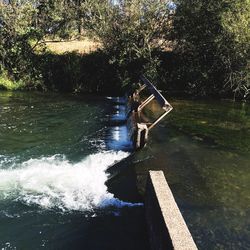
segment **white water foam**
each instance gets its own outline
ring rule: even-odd
[[[128,156],[128,153],[120,151],[118,152],[108,151],[95,154],[90,155],[78,163],[71,163],[64,157],[60,155],[38,159],[31,159],[11,169],[0,169],[0,200],[11,200],[20,201],[30,205],[34,204],[49,209],[54,208],[64,210],[73,210],[88,211],[96,208],[100,208],[108,206],[135,206],[141,204],[134,204],[121,201],[114,197],[114,195],[108,192],[105,183],[108,177],[105,171],[109,166],[122,159]]]

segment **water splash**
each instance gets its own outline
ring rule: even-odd
[[[46,157],[38,159],[31,159],[18,165],[11,169],[0,169],[0,200],[9,200],[21,202],[30,205],[38,205],[43,208],[48,209],[59,209],[63,211],[71,210],[88,211],[99,208],[110,206],[120,207],[125,206],[135,206],[141,204],[134,204],[121,201],[108,192],[107,187],[105,183],[108,177],[105,171],[109,166],[122,159],[128,156],[128,153],[120,151],[119,152],[107,151],[90,155],[78,163],[71,163],[63,155],[57,155],[50,157]]]

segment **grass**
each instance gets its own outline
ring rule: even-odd
[[[56,54],[63,54],[69,52],[76,52],[80,54],[88,54],[95,51],[100,48],[101,48],[101,44],[98,42],[91,40],[87,38],[82,39],[84,40],[77,41],[79,40],[71,41],[48,41],[44,43],[46,43],[46,47],[52,52]]]
[[[13,81],[8,78],[6,74],[6,73],[3,72],[0,76],[0,89],[5,90],[19,90],[24,88],[25,86],[24,82],[20,80],[21,81]]]

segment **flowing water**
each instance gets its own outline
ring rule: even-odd
[[[133,155],[131,144],[128,139],[126,127],[123,123],[126,111],[121,99],[87,97],[50,94],[0,92],[0,249],[7,249],[144,249],[149,249],[142,200],[148,170],[163,170],[177,202],[199,249],[250,249],[250,125],[249,104],[243,103],[176,100],[171,100],[174,110],[160,124],[151,131],[147,147]],[[107,168],[122,160],[111,169],[117,169],[120,174],[108,181]],[[154,103],[147,108],[146,115],[151,118],[160,111]]]
[[[148,249],[144,217],[144,208],[140,198],[134,194],[126,200],[121,200],[115,197],[108,189],[105,183],[109,177],[105,170],[111,165],[129,156],[132,149],[124,126],[120,126],[116,120],[123,119],[122,114],[126,110],[121,110],[124,106],[119,104],[119,99],[111,99],[82,97],[52,94],[0,92],[0,249],[133,249]]]
[[[163,170],[177,202],[181,210],[195,241],[200,249],[250,249],[250,105],[246,103],[235,103],[228,101],[201,101],[171,100],[174,109],[161,124],[153,129],[150,136],[148,146],[138,153],[134,160],[136,168],[137,180],[139,189],[143,192],[148,169]],[[147,113],[148,117],[153,116],[152,112],[156,113],[160,110],[155,103],[149,107]]]

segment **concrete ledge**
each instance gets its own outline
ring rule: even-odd
[[[168,184],[162,171],[150,171],[147,183],[146,192],[146,198],[145,202],[146,216],[147,221],[150,240],[152,250],[165,250],[169,249],[182,250],[197,250],[196,246],[185,222],[179,209],[176,203]]]

